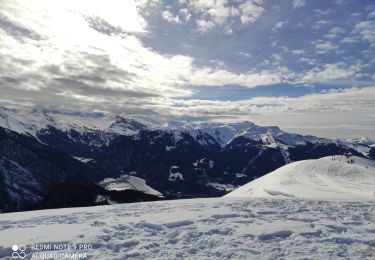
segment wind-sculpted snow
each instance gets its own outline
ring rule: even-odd
[[[87,252],[91,259],[298,259],[363,259],[375,259],[375,201],[337,201],[268,198],[219,198],[217,199],[201,199],[115,205],[86,208],[64,209],[4,214],[0,216],[0,258],[8,259],[12,252],[11,244],[24,244],[28,246],[38,243],[87,243],[92,245],[93,249]],[[27,249],[26,259],[30,259],[34,251]]]
[[[226,195],[228,197],[270,197],[277,196],[303,198],[324,198],[359,199],[375,200],[375,162],[370,160],[353,156],[352,157],[340,156],[330,156],[315,160],[306,160],[293,163],[284,166],[268,174],[249,183]]]

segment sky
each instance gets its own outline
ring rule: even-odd
[[[0,0],[0,101],[1,105],[88,111],[103,111],[129,115],[143,115],[177,120],[239,121],[247,120],[264,125],[277,125],[288,131],[325,137],[346,138],[365,136],[375,139],[375,2],[371,0],[287,0],[283,1],[269,0],[190,0],[167,1],[151,0],[69,0],[61,1],[39,0]]]

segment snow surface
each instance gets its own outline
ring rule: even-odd
[[[301,199],[259,198],[216,198],[214,199],[202,199],[140,203],[82,208],[49,210],[4,214],[0,215],[0,259],[10,259],[13,244],[28,246],[26,259],[30,259],[33,253],[42,253],[30,249],[30,245],[42,243],[55,243],[59,244],[74,243],[84,243],[92,245],[92,249],[88,251],[81,250],[80,253],[86,253],[92,259],[304,259],[375,259],[375,201],[313,200]],[[76,249],[58,251],[66,253],[77,253]],[[41,251],[45,253],[50,253],[55,251]]]
[[[108,190],[113,191],[134,190],[143,192],[147,194],[154,195],[160,197],[164,197],[160,192],[147,185],[145,180],[141,178],[133,176],[127,175],[123,175],[118,178],[107,178],[102,181],[98,184]]]
[[[284,166],[241,187],[226,195],[226,197],[276,197],[313,198],[355,199],[375,200],[375,162],[367,159],[353,156],[348,158],[345,156],[330,156],[315,160],[307,160],[295,162]]]

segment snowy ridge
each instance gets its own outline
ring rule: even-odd
[[[241,137],[251,140],[260,141],[270,147],[275,148],[280,147],[278,148],[284,149],[288,146],[303,145],[308,142],[315,143],[329,143],[335,141],[328,139],[315,137],[310,135],[304,136],[303,135],[286,133],[276,126],[259,126],[247,121],[236,123],[217,123],[213,122],[211,123],[207,122],[199,123],[181,123],[173,122],[165,129],[184,131],[189,133],[193,136],[196,136],[195,131],[201,131],[211,136],[223,147],[224,147],[236,138]]]
[[[13,109],[0,107],[0,127],[2,127],[16,132],[22,134],[30,135],[36,138],[38,133],[43,129],[48,129],[48,127],[53,127],[64,132],[68,132],[72,130],[82,133],[87,132],[99,131],[104,132],[125,135],[134,135],[147,126],[142,123],[143,119],[129,117],[125,118],[121,116],[117,116],[108,114],[95,114],[69,113],[59,113],[56,111],[43,111],[23,109]]]
[[[350,157],[342,156],[330,156],[315,160],[306,160],[292,163],[284,166],[272,172],[249,183],[226,195],[226,197],[276,197],[309,198],[354,199],[360,199],[373,200],[375,189],[375,162],[370,160],[354,156]]]

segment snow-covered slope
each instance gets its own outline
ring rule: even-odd
[[[110,191],[136,190],[147,194],[156,196],[160,197],[164,197],[160,192],[154,189],[146,184],[145,180],[138,177],[127,175],[123,175],[118,178],[107,178],[103,180],[99,183],[99,185],[106,189]]]
[[[13,252],[12,245],[26,245],[26,259],[68,259],[66,254],[80,253],[83,260],[85,254],[90,259],[226,259],[230,260],[245,259],[375,259],[375,203],[367,201],[321,201],[294,199],[286,200],[274,198],[216,198],[129,204],[83,208],[48,210],[29,212],[4,214],[0,215],[0,259],[10,259]],[[57,245],[63,248],[70,244],[69,249],[54,250],[38,249],[50,245]],[[74,245],[81,246],[86,244],[88,249],[75,250]]]
[[[355,199],[375,200],[375,162],[373,161],[358,157],[334,156],[330,156],[315,160],[306,160],[292,163],[284,166],[239,188],[232,192],[226,195],[226,197],[272,197],[276,196],[302,198],[314,198]]]

